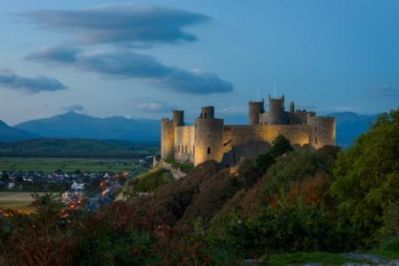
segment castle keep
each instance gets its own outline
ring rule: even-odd
[[[225,125],[223,119],[215,118],[215,111],[213,106],[203,107],[199,116],[192,125],[185,125],[184,118],[184,111],[173,111],[173,119],[162,119],[161,124],[162,131],[161,142],[161,159],[166,160],[175,160],[183,162],[189,161],[197,165],[208,160],[214,160],[227,166],[236,164],[241,158],[255,159],[258,155],[266,152],[275,138],[280,134],[286,137],[294,147],[300,147],[306,145],[317,148],[327,145],[335,145],[335,131],[336,123],[334,118],[317,116],[314,112],[309,112],[295,109],[295,105],[292,101],[287,112],[285,108],[285,97],[273,98],[269,97],[269,110],[265,113],[264,101],[249,101],[249,125]]]

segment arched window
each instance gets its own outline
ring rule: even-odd
[[[207,152],[207,154],[211,154],[211,149],[212,148],[208,147]]]

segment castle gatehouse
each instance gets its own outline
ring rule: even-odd
[[[269,148],[273,140],[280,134],[285,136],[291,143],[295,147],[309,146],[317,149],[325,145],[335,145],[335,139],[336,123],[335,118],[318,116],[313,112],[295,109],[295,105],[292,101],[287,112],[285,108],[285,97],[273,98],[269,97],[269,109],[266,113],[264,106],[264,101],[249,101],[249,125],[225,125],[223,119],[215,118],[215,110],[213,106],[203,107],[199,116],[192,125],[185,125],[184,118],[184,111],[178,110],[173,112],[173,120],[166,118],[161,120],[161,159],[166,160],[175,160],[183,162],[189,161],[196,165],[209,160],[214,160],[225,165],[234,165],[243,158],[254,159],[260,154],[265,153]]]

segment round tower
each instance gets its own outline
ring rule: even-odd
[[[197,165],[203,162],[210,160],[221,161],[224,152],[223,145],[223,139],[224,123],[223,119],[214,119],[214,107],[212,106],[202,107],[202,111],[200,117],[196,120],[195,124],[194,151],[194,165]]]
[[[249,104],[249,121],[250,125],[258,125],[259,123],[259,115],[262,113],[264,113],[264,102],[263,100],[261,101],[250,101]]]
[[[174,110],[173,113],[173,122],[175,126],[184,126],[184,111],[180,110]]]
[[[285,111],[285,99],[284,95],[280,98],[272,98],[269,94],[269,104],[268,123],[271,124],[288,124],[288,117]]]
[[[201,111],[200,118],[207,119],[214,119],[214,106],[204,106],[206,107],[202,107]]]
[[[175,127],[173,121],[168,119],[162,119],[161,122],[161,158],[164,160],[170,160],[174,159],[174,131]]]

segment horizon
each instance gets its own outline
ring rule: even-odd
[[[17,0],[10,3],[0,3],[1,32],[3,41],[0,45],[3,60],[0,65],[0,119],[11,125],[31,120],[50,117],[70,111],[103,118],[117,116],[136,119],[159,119],[168,115],[172,109],[184,109],[189,119],[197,116],[201,106],[214,105],[219,117],[234,116],[247,116],[247,101],[275,94],[288,96],[287,102],[294,100],[299,108],[313,110],[322,115],[346,111],[362,114],[375,114],[385,112],[398,107],[399,93],[396,65],[399,22],[395,19],[399,3],[392,1],[379,2],[369,1],[330,1],[321,3],[315,0],[292,3],[284,1],[253,1],[249,4],[240,0],[206,1],[158,0],[129,2],[125,1],[72,1],[57,3],[47,0],[31,2]]]

